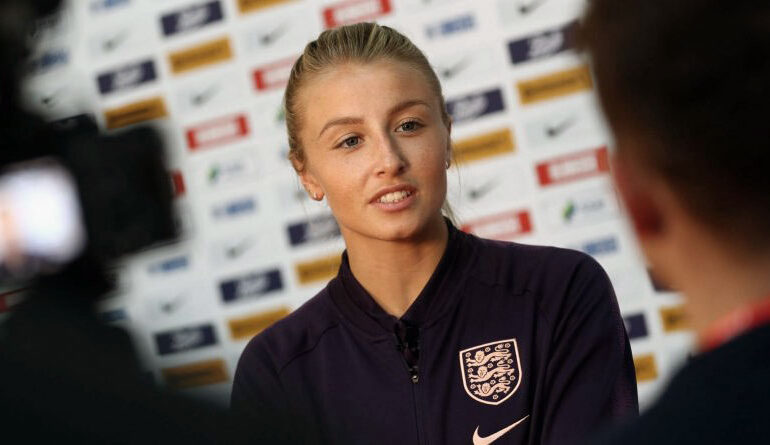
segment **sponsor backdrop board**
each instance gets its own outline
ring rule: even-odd
[[[118,266],[122,286],[104,300],[100,314],[105,321],[127,327],[133,333],[147,369],[159,384],[226,403],[238,355],[250,338],[312,297],[336,272],[344,245],[336,222],[326,206],[307,199],[285,157],[288,151],[280,99],[292,64],[307,42],[326,28],[371,19],[401,30],[423,49],[441,79],[454,126],[455,165],[450,169],[449,198],[462,229],[486,237],[526,243],[551,244],[584,251],[602,263],[614,284],[634,352],[642,406],[646,406],[690,349],[693,339],[681,309],[681,297],[654,281],[641,259],[610,182],[608,157],[613,143],[598,110],[594,82],[587,61],[574,50],[574,35],[584,0],[174,0],[76,0],[57,16],[41,21],[35,33],[39,41],[24,90],[27,105],[52,120],[93,119],[107,132],[146,122],[165,136],[182,240],[138,255]],[[16,289],[0,291],[0,318],[9,312],[20,297]]]

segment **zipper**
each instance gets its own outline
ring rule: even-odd
[[[409,377],[412,395],[417,437],[417,443],[421,445],[428,444],[422,426],[421,413],[418,394],[420,376],[419,375],[420,348],[419,345],[419,327],[399,321],[394,328],[396,339],[396,347]]]
[[[402,360],[408,373],[411,383],[412,400],[413,404],[417,437],[417,445],[427,445],[427,441],[424,436],[424,432],[422,426],[421,412],[418,400],[419,380],[419,365],[410,366],[402,356]]]
[[[421,416],[421,412],[419,407],[418,396],[417,392],[418,388],[417,382],[418,378],[415,373],[412,377],[412,388],[413,403],[415,415],[417,434],[418,444],[427,444],[427,442],[423,436],[424,433],[422,427]]]

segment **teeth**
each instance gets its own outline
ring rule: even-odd
[[[393,203],[398,202],[406,198],[412,194],[407,191],[396,191],[398,192],[393,192],[383,195],[379,200],[380,203]]]

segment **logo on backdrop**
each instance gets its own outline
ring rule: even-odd
[[[322,14],[326,28],[332,28],[343,25],[366,21],[372,21],[376,18],[380,17],[389,13],[392,9],[390,0],[352,0],[334,4],[322,10]]]
[[[245,154],[238,154],[210,161],[199,173],[200,178],[207,187],[216,188],[248,181],[257,178],[257,170],[256,162],[252,157]]]
[[[147,267],[148,274],[153,275],[163,275],[188,269],[190,265],[189,255],[183,254],[164,259],[150,263]]]
[[[170,172],[170,176],[173,194],[174,198],[178,198],[186,194],[186,186],[182,172],[179,170],[174,170]]]
[[[613,191],[608,187],[596,187],[588,189],[571,191],[565,195],[555,197],[544,201],[541,207],[549,227],[556,229],[561,228],[575,227],[595,224],[615,218],[618,212],[618,203]]]
[[[572,94],[591,90],[593,87],[593,83],[590,71],[587,66],[581,66],[518,82],[517,87],[519,92],[521,103],[525,105],[552,99]]]
[[[97,76],[97,81],[99,92],[103,95],[136,87],[156,79],[157,75],[153,60],[148,60],[128,65],[116,70],[103,73]]]
[[[187,351],[213,345],[217,343],[216,337],[213,325],[209,324],[202,325],[167,331],[155,334],[155,341],[159,355],[165,355]]]
[[[89,4],[89,8],[92,13],[98,13],[105,12],[111,10],[116,7],[122,6],[126,6],[130,4],[130,0],[91,0]]]
[[[463,386],[468,396],[479,402],[490,405],[499,405],[512,396],[518,389],[522,379],[522,375],[516,338],[483,344],[459,351],[459,356]]]
[[[249,299],[261,298],[273,292],[280,291],[284,286],[280,270],[278,268],[251,274],[223,281],[219,285],[221,298],[224,303],[229,303]]]
[[[532,232],[532,225],[529,212],[525,210],[516,210],[492,215],[468,222],[461,226],[462,231],[476,235],[483,238],[502,240],[506,240]]]
[[[491,90],[468,95],[447,101],[446,105],[447,111],[452,118],[453,123],[460,123],[481,117],[490,114],[504,110],[503,98],[501,89],[496,88]]]
[[[104,112],[107,129],[115,129],[154,119],[165,117],[169,114],[162,97],[153,98],[136,102],[116,108],[110,109]]]
[[[299,283],[303,285],[326,280],[333,278],[337,273],[341,264],[341,252],[320,258],[295,264],[295,270],[297,277]]]
[[[245,46],[251,51],[269,48],[275,45],[277,41],[286,36],[291,26],[291,22],[287,20],[277,24],[273,24],[268,30],[258,29],[249,30],[244,36]]]
[[[569,182],[610,172],[609,171],[609,161],[608,152],[606,147],[605,147],[573,153],[541,162],[536,165],[536,171],[540,186],[547,186]]]
[[[237,0],[238,5],[239,9],[242,14],[249,13],[261,9],[273,6],[291,1],[292,0]]]
[[[205,67],[214,64],[230,60],[233,56],[232,49],[228,37],[223,37],[192,47],[170,53],[168,57],[171,70],[174,74],[178,74]]]
[[[648,335],[648,331],[646,322],[645,317],[643,313],[639,313],[623,317],[624,323],[629,339],[632,340],[645,337]]]
[[[69,53],[66,49],[61,48],[57,49],[49,49],[31,59],[28,64],[29,75],[39,75],[44,74],[53,70],[64,66],[69,63]]]
[[[223,13],[219,1],[212,1],[210,2],[192,6],[182,10],[163,15],[160,20],[162,29],[164,36],[169,36],[194,30],[219,21],[223,20]]]
[[[574,21],[564,26],[520,39],[508,43],[508,49],[512,64],[516,64],[552,56],[558,53],[573,49],[575,45],[575,37],[577,30],[577,21]]]
[[[475,28],[476,24],[474,15],[469,13],[433,24],[426,26],[425,30],[427,37],[433,39],[457,34],[469,31]]]
[[[667,333],[682,331],[686,331],[691,329],[684,305],[676,305],[678,306],[665,307],[661,307],[659,311],[664,331]]]
[[[293,246],[319,243],[331,240],[337,238],[341,235],[340,229],[334,217],[331,214],[315,217],[309,220],[291,224],[287,227],[290,243]]]
[[[476,136],[458,141],[453,144],[455,158],[457,163],[470,162],[500,155],[513,153],[515,149],[513,134],[509,128],[504,128]]]
[[[256,335],[279,320],[288,315],[291,310],[287,307],[281,307],[242,318],[232,319],[227,322],[231,333],[231,337],[235,340],[239,340],[248,339]]]
[[[655,355],[651,353],[645,354],[634,356],[634,366],[636,374],[636,380],[640,383],[655,380],[658,376],[658,370]]]
[[[213,206],[212,211],[212,216],[218,220],[227,219],[249,215],[256,212],[257,206],[255,198],[248,196],[246,197],[238,198],[230,200],[224,203]]]
[[[294,56],[293,57],[282,59],[261,67],[256,68],[253,73],[255,88],[259,91],[264,91],[282,88],[287,84],[293,64],[298,57]]]
[[[132,40],[132,33],[134,29],[130,27],[115,30],[114,28],[102,34],[93,37],[90,42],[89,47],[90,45],[91,54],[94,59],[98,59],[112,54]]]
[[[245,113],[236,115],[223,117],[188,128],[185,133],[188,147],[191,151],[195,151],[199,149],[228,143],[247,137],[249,129]]]
[[[584,242],[578,245],[570,246],[572,249],[581,251],[589,255],[594,257],[602,255],[615,253],[619,251],[619,246],[617,238],[613,235],[608,236]]]

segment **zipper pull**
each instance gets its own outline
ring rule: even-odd
[[[415,384],[417,384],[419,380],[418,370],[418,366],[413,366],[409,368],[409,370],[412,382]]]

